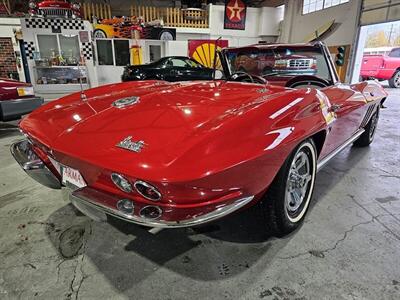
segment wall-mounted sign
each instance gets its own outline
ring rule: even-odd
[[[224,29],[243,30],[245,30],[246,16],[247,8],[246,3],[242,0],[226,0],[225,3],[224,25]]]
[[[221,50],[223,48],[228,47],[228,40],[219,40],[217,43],[216,40],[188,40],[188,47],[189,57],[193,58],[198,62],[206,67],[212,68],[214,66],[215,52],[215,47],[217,47],[217,50]],[[219,70],[222,67],[219,59],[217,56],[216,66]]]
[[[90,42],[90,38],[89,33],[88,31],[79,31],[79,36],[81,43],[86,43]]]

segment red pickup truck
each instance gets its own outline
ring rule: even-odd
[[[390,88],[400,88],[400,47],[398,48],[394,48],[386,55],[366,55],[363,57],[360,75],[361,79],[364,80],[371,78],[377,79],[381,81],[384,80],[388,80]]]
[[[0,78],[0,121],[9,121],[14,120],[19,118],[23,115],[29,113],[43,104],[43,98],[35,97],[33,87],[29,84],[13,80],[5,79]]]

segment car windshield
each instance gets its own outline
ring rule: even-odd
[[[239,72],[245,72],[252,75],[257,75],[266,78],[274,76],[288,76],[311,75],[327,80],[331,80],[328,64],[320,48],[314,47],[287,47],[265,48],[265,49],[253,47],[247,48],[229,49],[225,52],[230,69],[231,74]]]

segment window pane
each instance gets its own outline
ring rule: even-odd
[[[332,0],[332,6],[336,6],[336,5],[340,4],[340,0]]]
[[[78,36],[69,36],[59,35],[60,44],[62,57],[65,59],[68,64],[72,64],[74,62],[79,62],[80,58],[79,41]]]
[[[316,6],[316,10],[322,10],[323,8],[323,3],[324,1],[323,0],[319,0],[318,2],[317,0]]]
[[[59,53],[57,41],[57,36],[55,35],[37,35],[40,53],[41,58],[46,58],[50,59],[51,58],[59,55]]]
[[[348,0],[340,0],[341,5],[342,3],[346,3],[350,1]]]
[[[314,3],[310,3],[309,10],[309,12],[314,12],[316,9],[316,2],[312,2]]]
[[[119,66],[125,66],[130,64],[130,62],[129,41],[127,40],[114,40],[115,53],[116,65]]]
[[[303,8],[303,14],[307,14],[309,11],[309,5],[304,5]]]
[[[184,61],[180,59],[171,59],[171,60],[173,67],[186,67],[186,65],[185,61]]]
[[[325,0],[324,8],[328,8],[332,6],[332,0]]]
[[[197,68],[202,68],[202,65],[201,65],[194,61],[189,59],[186,59],[185,61],[187,64],[187,66]]]
[[[98,40],[96,41],[97,45],[97,51],[98,61],[99,65],[114,65],[113,60],[112,45],[112,41],[110,40]]]

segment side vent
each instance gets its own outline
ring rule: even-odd
[[[362,122],[360,126],[360,128],[364,128],[366,126],[370,119],[372,115],[375,110],[376,105],[371,105],[368,109]]]

